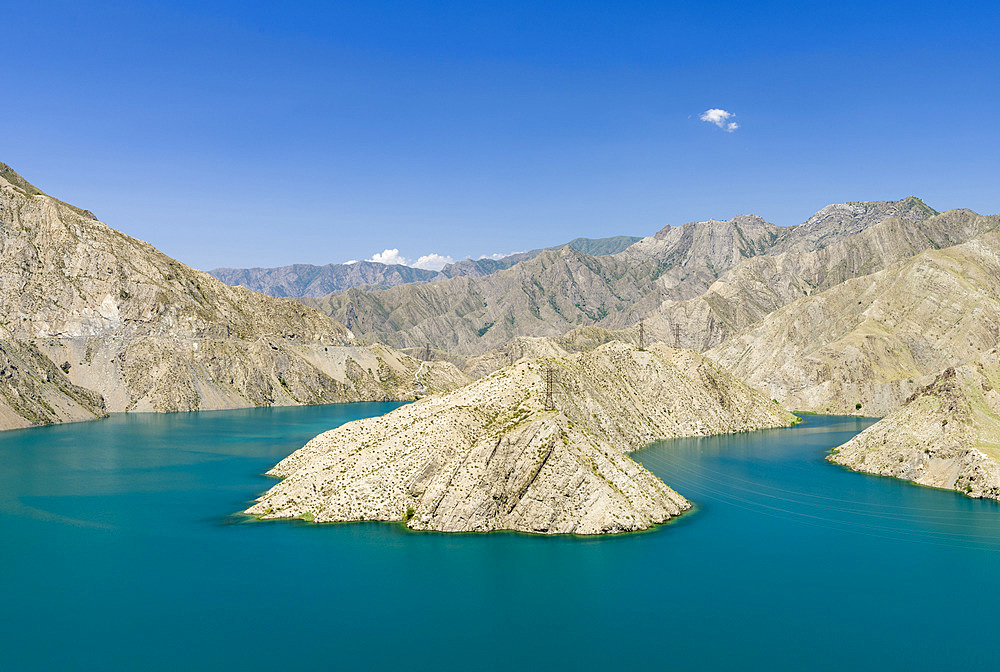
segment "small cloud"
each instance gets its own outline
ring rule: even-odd
[[[350,265],[358,263],[358,260],[349,260],[342,263],[345,265]]]
[[[516,253],[494,253],[489,255],[482,255],[477,259],[481,260],[486,259],[499,260]]]
[[[445,266],[454,262],[453,258],[449,256],[444,256],[434,253],[419,257],[411,266],[421,269],[439,271]]]
[[[726,131],[731,133],[740,128],[739,124],[732,120],[736,115],[723,109],[713,108],[706,111],[699,116],[700,120],[713,124]]]

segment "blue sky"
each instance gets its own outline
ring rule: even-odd
[[[1000,213],[1000,9],[998,3],[538,2],[231,3],[206,1],[164,3],[14,3],[3,9],[2,76],[5,103],[0,158],[52,195],[94,211],[102,220],[198,268],[338,262],[396,248],[410,260],[431,253],[460,258],[554,245],[577,236],[648,235],[668,224],[754,212],[780,225],[799,223],[827,203],[919,196],[935,208],[968,207],[983,213]],[[711,108],[728,110],[740,127],[731,133],[698,117]]]

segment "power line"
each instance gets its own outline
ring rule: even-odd
[[[551,365],[547,367],[545,374],[546,389],[545,410],[551,411],[555,411],[555,405],[553,393],[554,389],[554,385],[555,371]]]

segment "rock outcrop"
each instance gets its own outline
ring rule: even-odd
[[[955,368],[948,368],[927,385],[912,395],[903,406],[835,450],[827,459],[854,470],[908,480],[922,485],[955,490],[971,497],[1000,499],[1000,356],[995,348],[974,362]]]
[[[281,300],[229,286],[164,255],[148,244],[108,227],[90,213],[48,196],[0,163],[0,305],[13,357],[27,357],[14,352],[42,353],[53,367],[32,366],[33,371],[45,369],[49,384],[82,400],[78,387],[93,392],[94,404],[81,402],[80,414],[62,412],[70,406],[47,403],[61,412],[41,413],[28,410],[0,423],[0,428],[83,418],[108,411],[176,411],[268,405],[411,398],[418,387],[428,392],[456,387],[468,380],[449,363],[426,364],[381,346],[358,346],[346,327],[293,300]]]
[[[65,374],[70,368],[69,362],[63,362],[60,369],[31,342],[14,340],[5,329],[0,328],[0,429],[14,429],[36,425],[87,420],[106,417],[105,403],[100,395],[71,383]]]
[[[645,352],[621,342],[610,342],[590,352],[523,360],[452,392],[427,398],[381,417],[351,422],[317,437],[274,467],[268,474],[284,478],[246,511],[262,518],[303,518],[316,521],[403,520],[412,529],[477,532],[505,529],[539,533],[599,534],[640,530],[668,520],[690,507],[686,500],[624,454],[657,439],[743,431],[792,425],[795,417],[696,353],[657,346]],[[545,408],[548,369],[554,370],[554,411]]]

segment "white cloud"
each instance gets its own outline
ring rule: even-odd
[[[495,253],[488,255],[482,255],[478,258],[479,260],[488,259],[495,260],[499,260],[517,253]]]
[[[399,265],[403,265],[428,270],[440,270],[446,265],[454,262],[453,258],[449,256],[433,253],[421,256],[417,260],[413,261],[402,255],[400,253],[398,248],[387,249],[382,252],[374,254],[368,261],[390,265],[394,264]]]
[[[444,256],[434,253],[420,257],[411,265],[415,268],[438,271],[448,264],[454,263],[454,259],[449,256]]]
[[[349,260],[342,263],[345,265],[350,265],[358,263],[358,260]]]
[[[730,133],[740,128],[739,124],[732,120],[736,115],[723,109],[713,108],[706,111],[699,116],[700,120],[711,123]]]
[[[408,265],[408,260],[399,254],[399,248],[394,248],[392,249],[386,249],[381,253],[374,254],[368,261],[385,264],[393,264]]]

